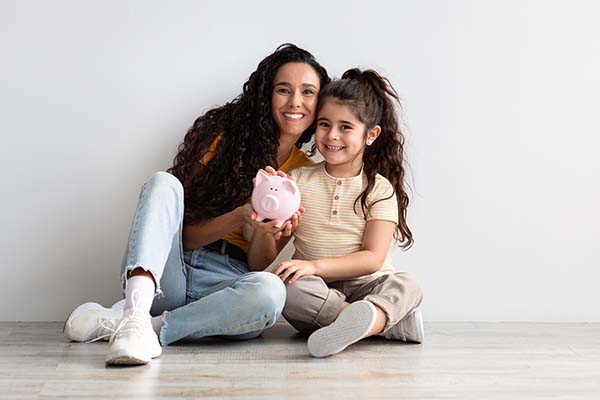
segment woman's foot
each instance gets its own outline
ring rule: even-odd
[[[69,316],[64,325],[63,332],[64,336],[71,340],[79,342],[84,342],[100,340],[108,340],[116,327],[118,321],[122,318],[123,314],[122,309],[106,308],[97,303],[88,302],[78,306]]]
[[[110,343],[109,352],[105,360],[107,364],[118,365],[141,365],[149,363],[152,359],[161,356],[162,349],[157,336],[151,324],[151,317],[146,311],[135,308],[130,308],[124,311],[123,318],[117,324],[113,334],[110,339]]]
[[[367,336],[375,323],[377,315],[375,306],[371,303],[365,300],[361,300],[350,304],[340,313],[338,317],[333,323],[314,332],[309,338],[307,343],[309,351],[314,357],[324,357],[341,352],[345,348]]]

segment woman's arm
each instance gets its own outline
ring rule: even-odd
[[[346,280],[374,273],[378,270],[385,260],[396,226],[395,222],[383,220],[371,220],[366,223],[361,250],[345,256],[320,259],[311,261],[303,260],[292,260],[280,263],[272,272],[280,276],[282,280],[292,283],[302,276],[309,275],[316,275],[328,280]]]
[[[278,253],[276,244],[277,240],[273,234],[256,229],[249,243],[248,256],[248,266],[250,271],[260,271],[265,269],[276,257]]]
[[[274,220],[267,223],[256,222],[254,225],[254,233],[249,243],[248,256],[248,265],[250,270],[254,271],[263,270],[271,264],[289,241],[292,233],[301,221],[301,214],[305,211],[302,206],[299,211],[294,214],[291,219],[287,221],[279,228],[274,227],[278,220]]]
[[[203,221],[197,224],[186,224],[183,228],[183,246],[184,250],[191,250],[202,247],[219,239],[223,238],[232,231],[240,227],[245,223],[250,221],[251,215],[253,211],[250,204],[245,204],[229,212],[214,218]]]

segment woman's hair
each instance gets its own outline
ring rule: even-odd
[[[319,77],[321,87],[330,81],[327,72],[317,61],[310,52],[288,43],[279,46],[275,51],[260,62],[257,68],[243,85],[243,92],[230,102],[220,107],[213,108],[195,120],[179,147],[172,166],[168,171],[180,180],[184,188],[184,200],[185,204],[184,223],[192,224],[224,214],[245,203],[251,194],[253,186],[252,180],[258,170],[268,165],[278,167],[276,157],[278,147],[279,129],[273,117],[271,104],[274,78],[279,68],[288,63],[303,63],[312,67]],[[315,129],[314,122],[302,135],[296,143],[298,148],[311,139]],[[214,156],[207,162],[203,157],[212,155],[214,150]]]
[[[413,235],[407,224],[406,218],[409,198],[405,188],[404,147],[405,139],[399,124],[395,107],[395,103],[400,104],[399,96],[388,80],[372,70],[361,71],[355,68],[345,72],[340,79],[329,83],[320,91],[318,110],[327,102],[333,101],[340,104],[349,105],[353,110],[356,116],[366,127],[365,136],[367,131],[379,125],[381,129],[379,136],[370,146],[365,146],[363,157],[363,170],[367,178],[367,186],[355,201],[355,213],[356,205],[359,200],[365,219],[374,203],[385,199],[380,199],[367,206],[367,198],[374,186],[376,173],[380,174],[389,180],[393,187],[397,198],[399,219],[394,236],[404,250],[408,248],[413,244]]]

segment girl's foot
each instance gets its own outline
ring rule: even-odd
[[[309,338],[307,343],[309,351],[314,357],[325,357],[340,352],[350,345],[360,340],[366,336],[372,328],[376,320],[376,309],[373,304],[364,300],[353,302],[344,309],[333,323],[314,332]]]
[[[409,342],[422,343],[424,339],[424,328],[421,310],[417,309],[411,313],[395,325],[379,335],[388,339],[405,341]]]

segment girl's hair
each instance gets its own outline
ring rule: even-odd
[[[359,200],[365,219],[374,203],[385,199],[379,199],[368,207],[367,198],[375,183],[375,177],[378,172],[390,181],[396,194],[399,214],[399,220],[393,237],[398,241],[403,249],[408,249],[414,242],[412,233],[407,224],[406,218],[409,198],[405,188],[404,148],[405,138],[400,128],[394,103],[400,104],[399,96],[388,80],[372,70],[361,71],[355,68],[345,72],[340,79],[330,83],[320,91],[318,110],[328,101],[351,106],[357,118],[366,125],[367,131],[379,125],[381,129],[380,136],[369,146],[365,146],[363,157],[363,170],[367,178],[367,186],[355,201],[355,213],[356,205]]]
[[[279,46],[275,51],[260,62],[257,68],[243,85],[243,92],[230,102],[220,107],[213,108],[195,120],[179,147],[172,166],[168,171],[180,180],[184,188],[184,223],[192,224],[224,214],[245,203],[252,192],[252,179],[258,170],[266,165],[278,167],[276,157],[279,141],[279,129],[273,117],[271,104],[274,78],[279,68],[288,63],[303,63],[312,67],[319,77],[321,88],[330,81],[327,71],[317,62],[311,53],[292,44],[287,43]],[[298,148],[311,139],[315,129],[314,122],[295,143]],[[200,162],[209,150],[215,154],[204,166]],[[210,148],[220,136],[220,140],[215,150]]]

